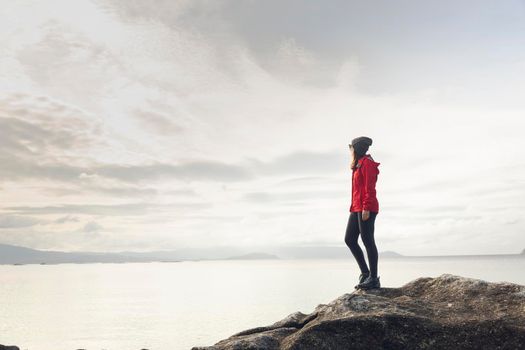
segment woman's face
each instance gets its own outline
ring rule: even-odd
[[[351,156],[354,157],[355,157],[355,149],[351,146],[353,145],[349,144],[349,148]]]

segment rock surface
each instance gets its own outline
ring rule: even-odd
[[[443,274],[435,278],[427,277],[418,278],[398,288],[385,288],[355,291],[342,295],[328,304],[319,304],[310,315],[296,312],[271,325],[249,329],[235,334],[211,346],[203,347],[193,347],[192,350],[233,350],[248,349],[257,350],[284,349],[288,350],[357,349],[525,349],[525,286],[506,282],[492,282],[448,274]]]

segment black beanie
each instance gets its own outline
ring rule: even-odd
[[[355,150],[356,155],[361,156],[365,154],[368,150],[369,146],[372,145],[372,139],[368,137],[364,136],[362,136],[356,138],[352,140],[352,146]]]
[[[368,137],[364,136],[361,136],[354,139],[353,139],[351,143],[354,148],[356,146],[354,145],[361,143],[367,146],[371,146],[372,144],[372,139]]]

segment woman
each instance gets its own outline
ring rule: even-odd
[[[357,289],[365,289],[380,288],[379,276],[377,275],[378,253],[374,238],[374,225],[376,216],[379,210],[378,201],[376,197],[376,183],[379,172],[378,166],[380,163],[374,161],[370,154],[366,154],[370,145],[372,145],[372,139],[365,136],[354,138],[349,146],[352,154],[352,161],[351,165],[352,173],[352,199],[350,209],[350,213],[346,230],[345,242],[350,249],[358,264],[361,273],[359,277],[359,283],[354,287]],[[358,243],[359,233],[366,248],[370,268],[367,267],[363,252]]]

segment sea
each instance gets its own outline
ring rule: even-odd
[[[310,313],[318,304],[327,303],[343,294],[353,292],[360,273],[352,256],[347,259],[253,260],[212,260],[169,262],[131,263],[55,264],[0,265],[0,345],[18,345],[22,350],[64,350],[85,349],[130,350],[134,349],[165,350],[190,349],[194,346],[212,345],[220,340],[245,329],[271,324],[296,311]],[[419,277],[436,277],[444,273],[448,273],[495,282],[510,282],[525,285],[525,255],[486,255],[482,256],[380,258],[378,268],[382,287],[398,287]]]

